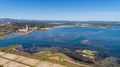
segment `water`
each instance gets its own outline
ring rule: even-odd
[[[99,51],[100,49],[102,52],[102,49],[108,49],[106,50],[111,51],[117,55],[120,56],[120,48],[119,50],[120,44],[120,27],[103,28],[87,27],[72,26],[68,26],[66,27],[56,27],[52,29],[44,31],[39,31],[33,32],[29,34],[22,34],[18,33],[6,34],[6,39],[4,40],[0,40],[0,47],[3,47],[15,44],[21,44],[26,48],[30,48],[34,46],[37,47],[39,47],[47,45],[47,46],[66,45],[66,47],[68,46],[72,48],[74,46],[82,48],[82,47],[86,49],[90,48],[91,49],[95,49]],[[87,46],[81,46],[81,44],[85,44]],[[83,41],[86,40],[85,42]]]

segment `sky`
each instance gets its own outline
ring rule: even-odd
[[[26,19],[43,20],[60,20],[77,21],[120,21],[120,0],[0,0],[0,18],[5,18],[22,19]]]

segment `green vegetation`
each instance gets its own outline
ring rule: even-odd
[[[15,51],[13,50],[16,48],[22,47],[19,45],[13,45],[11,46],[0,48],[0,51],[6,52],[10,53],[9,52]]]
[[[22,23],[12,22],[8,24],[7,22],[4,22],[4,25],[1,25],[0,28],[0,40],[1,38],[4,39],[2,37],[6,34],[16,32],[18,32],[18,29],[24,28],[26,24],[30,25],[31,27],[35,27],[36,25],[37,29],[37,30],[41,30],[41,28],[51,28],[55,25],[54,24],[40,23],[30,23],[32,22],[26,23]],[[2,23],[1,22],[1,24],[2,24]]]
[[[15,32],[16,32],[16,31],[13,25],[12,24],[10,25],[0,26],[0,36],[4,36],[4,34]]]
[[[22,52],[18,50],[16,50],[16,48],[20,48],[22,46],[20,45],[14,45],[10,46],[1,48],[0,49],[1,52],[5,52],[19,55],[32,58],[37,59],[43,61],[48,61],[54,63],[56,63],[64,65],[68,67],[84,67],[82,66],[70,63],[65,61],[63,62],[64,61],[59,61],[51,60],[47,58],[45,58],[48,57],[46,55],[46,53],[49,53],[49,51],[46,52],[46,51],[42,53],[38,53],[40,52],[34,54],[30,54]],[[62,60],[63,56],[63,55],[59,53],[53,53],[53,55],[50,51],[51,57],[55,56],[59,56]],[[46,57],[41,56],[43,57],[37,55],[43,55],[46,56]]]
[[[35,27],[35,25],[38,29],[36,30],[40,30],[42,28],[47,28],[45,27],[50,28],[51,28],[55,25],[52,24],[42,23],[28,22],[26,23],[14,23],[14,27],[15,25],[17,29],[24,28],[26,24],[30,25],[31,27]]]
[[[46,58],[50,59],[50,57],[58,57],[60,61],[64,61],[64,57],[63,54],[59,53],[53,53],[49,51],[41,51],[43,52],[38,52],[33,55],[44,57],[42,58]]]

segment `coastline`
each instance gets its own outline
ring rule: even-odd
[[[89,66],[82,64],[84,65],[79,64],[81,65],[77,64],[76,64],[69,62],[65,61],[67,62],[61,62],[63,61],[59,62],[61,61],[56,61],[48,60],[46,57],[46,59],[41,57],[30,54],[22,51],[17,50],[16,48],[19,48],[23,46],[20,45],[13,45],[11,46],[0,48],[0,52],[4,52],[10,55],[12,55],[17,56],[15,55],[22,57],[31,58],[32,59],[36,59],[40,61],[48,62],[53,64],[57,64],[61,66],[62,67],[74,67],[72,66],[78,67],[82,67],[80,66],[85,67],[85,66],[89,67]],[[6,57],[9,58],[9,57],[10,56]],[[29,61],[27,60],[26,60],[24,61]],[[4,55],[3,56],[4,58]],[[13,59],[13,61],[14,61],[14,60]],[[15,61],[16,63],[16,60]],[[31,62],[32,62],[32,61],[31,60]],[[26,64],[26,63],[25,62],[25,64]],[[55,65],[55,67],[56,67],[56,66]]]

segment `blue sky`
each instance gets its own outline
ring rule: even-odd
[[[86,21],[120,21],[120,0],[0,0],[0,18],[10,18],[25,19],[29,19],[46,20],[69,20]]]

